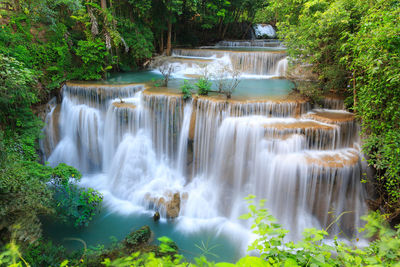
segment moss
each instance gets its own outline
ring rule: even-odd
[[[139,229],[139,230],[131,232],[125,239],[124,242],[127,248],[138,248],[144,245],[147,245],[150,239],[151,235],[151,231],[149,226],[144,226]]]

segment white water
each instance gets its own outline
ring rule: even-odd
[[[172,55],[173,57],[169,63],[174,67],[173,76],[181,78],[187,78],[191,75],[204,75],[205,67],[210,75],[210,79],[216,78],[218,77],[212,77],[219,73],[228,71],[236,70],[240,72],[242,78],[267,78],[284,76],[287,68],[286,54],[281,52],[261,51],[236,51],[209,49],[174,49]]]
[[[234,47],[243,48],[252,47],[256,48],[275,47],[279,47],[283,48],[283,44],[279,41],[273,40],[264,40],[260,39],[258,40],[242,40],[222,41],[218,42],[215,46],[218,47]]]
[[[251,193],[266,199],[268,208],[290,232],[290,239],[299,239],[303,229],[311,227],[324,228],[343,212],[348,211],[353,213],[343,215],[330,230],[334,235],[342,231],[349,236],[358,235],[354,228],[360,226],[359,218],[366,210],[363,191],[360,181],[361,167],[358,148],[358,126],[346,111],[309,110],[309,105],[295,102],[278,102],[268,101],[246,102],[217,100],[201,97],[185,103],[180,95],[153,94],[142,90],[144,86],[82,86],[75,85],[64,87],[59,120],[52,114],[57,107],[52,106],[46,120],[48,124],[45,135],[54,143],[44,150],[52,167],[63,161],[78,168],[84,175],[82,185],[96,188],[105,195],[105,204],[116,213],[127,214],[158,209],[165,220],[167,212],[164,206],[159,204],[161,199],[169,201],[174,193],[179,193],[181,200],[180,211],[177,219],[179,231],[186,232],[200,231],[206,228],[228,234],[245,248],[251,235],[246,222],[238,220],[238,216],[246,212],[244,197]]]
[[[284,58],[280,60],[279,61],[276,68],[275,69],[275,76],[280,77],[284,77],[287,71],[288,67],[288,60],[286,56],[285,58]]]
[[[271,38],[276,38],[276,34],[275,30],[271,25],[265,24],[258,24],[254,26],[254,30],[255,32],[256,38],[262,38],[266,37]]]

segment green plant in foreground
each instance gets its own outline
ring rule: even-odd
[[[212,256],[216,258],[218,258],[220,257],[216,254],[212,252],[212,250],[220,246],[220,245],[217,244],[211,245],[209,243],[210,240],[208,238],[206,242],[205,243],[202,239],[200,246],[199,244],[195,244],[195,245],[201,252],[201,256],[205,256],[204,257],[208,256]]]
[[[392,266],[396,267],[400,266],[400,229],[395,230],[388,228],[382,216],[375,212],[373,212],[363,218],[368,222],[361,231],[367,231],[367,237],[376,236],[376,240],[370,243],[368,247],[361,249],[343,242],[339,242],[337,238],[333,238],[333,244],[327,244],[326,239],[328,234],[325,230],[307,229],[303,232],[304,238],[299,242],[286,242],[284,238],[288,232],[279,225],[263,206],[265,201],[261,200],[258,205],[254,204],[254,195],[247,198],[249,213],[242,215],[241,219],[253,219],[252,231],[259,237],[249,246],[249,250],[255,250],[259,252],[259,256],[245,256],[234,264],[223,262],[218,263],[210,262],[203,256],[195,259],[195,263],[190,263],[184,260],[183,256],[178,254],[178,248],[172,240],[166,237],[159,238],[160,244],[156,253],[152,252],[148,253],[136,252],[126,256],[122,256],[112,259],[105,258],[102,262],[103,266],[214,266],[218,267],[249,266],[321,266]],[[16,245],[6,247],[6,250],[0,253],[0,264],[11,266],[24,266],[29,264],[23,258]],[[67,266],[70,261],[64,260],[60,266]]]
[[[180,88],[183,95],[183,98],[184,100],[189,99],[192,97],[192,91],[194,90],[194,86],[188,81],[185,78],[184,83]]]
[[[240,219],[250,219],[254,220],[252,226],[253,232],[259,236],[248,248],[250,250],[255,250],[259,252],[262,258],[266,260],[269,264],[268,266],[370,266],[400,266],[400,230],[394,231],[389,228],[380,214],[373,212],[362,218],[367,221],[366,227],[359,231],[367,231],[367,237],[377,236],[377,239],[364,249],[356,248],[356,246],[339,241],[337,237],[333,237],[333,246],[327,243],[328,232],[324,230],[318,230],[314,228],[305,229],[303,233],[303,239],[299,242],[286,242],[284,239],[288,231],[282,228],[264,207],[265,200],[260,200],[257,207],[254,203],[255,196],[250,195],[246,198],[248,205],[249,213],[242,215]]]

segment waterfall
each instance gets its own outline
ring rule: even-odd
[[[326,96],[328,97],[324,97],[322,101],[323,101],[323,107],[330,109],[339,110],[345,109],[344,102],[344,100],[339,98],[332,97]]]
[[[57,101],[55,97],[49,101],[46,108],[47,112],[45,119],[45,126],[43,129],[44,138],[39,140],[41,151],[43,151],[45,155],[49,155],[53,151],[57,144],[59,140],[59,129],[58,122],[60,110],[60,106],[57,105]]]
[[[350,210],[355,213],[339,220],[339,225],[346,226],[346,234],[355,234],[354,227],[360,226],[358,218],[365,210],[365,206],[361,188],[361,184],[357,183],[360,177],[360,165],[358,151],[354,149],[332,150],[314,150],[320,148],[333,149],[332,145],[322,143],[331,142],[331,138],[321,138],[317,141],[313,137],[318,131],[321,136],[330,127],[335,135],[337,127],[322,124],[323,128],[316,131],[299,130],[301,126],[297,125],[295,130],[290,131],[290,127],[282,124],[299,124],[303,121],[291,118],[267,118],[263,116],[248,116],[246,117],[231,117],[224,119],[217,132],[207,131],[200,147],[205,150],[199,153],[199,161],[206,165],[197,171],[204,172],[216,190],[206,205],[213,206],[220,213],[234,221],[244,210],[242,198],[248,194],[254,194],[261,198],[267,198],[268,207],[284,226],[291,230],[291,237],[295,239],[300,237],[301,231],[306,227],[327,227],[329,223],[343,212]],[[203,142],[208,142],[215,138],[214,146],[208,146]],[[339,233],[339,229],[332,229],[332,233]],[[276,127],[284,131],[275,131]]]
[[[62,90],[63,100],[67,98],[75,104],[83,104],[99,109],[103,111],[107,108],[108,101],[117,98],[123,98],[132,97],[138,91],[143,90],[144,85],[140,84],[120,85],[114,85],[78,84],[70,82],[63,86]]]
[[[241,40],[225,41],[221,41],[216,44],[216,47],[242,47],[240,48],[247,47],[257,47],[255,48],[264,47],[283,47],[281,41],[271,40],[266,39],[268,40]]]
[[[101,161],[102,127],[101,114],[99,110],[82,104],[74,104],[67,96],[62,101],[59,121],[60,131],[60,140],[48,159],[51,166],[55,166],[62,162],[74,166],[84,173],[95,171],[100,167]]]
[[[94,187],[104,193],[106,205],[114,212],[126,213],[159,211],[163,219],[176,218],[178,231],[189,231],[212,227],[220,229],[226,227],[248,233],[247,224],[237,218],[247,211],[243,199],[248,193],[267,200],[267,207],[290,232],[289,238],[295,240],[300,238],[302,230],[310,227],[325,228],[337,219],[328,231],[333,234],[345,233],[348,237],[357,235],[355,228],[361,226],[360,217],[366,210],[364,191],[360,180],[362,171],[359,147],[359,126],[352,114],[344,110],[314,109],[303,98],[297,100],[264,98],[250,99],[240,98],[228,99],[216,96],[193,96],[192,101],[184,101],[182,94],[163,88],[156,89],[137,84],[111,85],[68,83],[63,87],[62,104],[50,103],[44,130],[46,136],[41,146],[47,160],[53,166],[63,162],[78,168],[83,174],[82,185]],[[200,49],[196,50],[177,49],[173,51],[183,65],[189,56],[193,58],[192,65],[222,61],[228,64],[237,64],[251,73],[276,73],[279,77],[284,73],[287,60],[284,53],[255,52],[238,52]]]
[[[187,152],[189,137],[191,120],[192,116],[192,101],[191,101],[185,105],[184,112],[184,116],[182,126],[180,133],[178,150],[177,169],[184,175],[186,174]]]
[[[256,38],[276,38],[276,34],[275,30],[271,25],[265,24],[257,24],[254,28]]]
[[[288,66],[288,60],[286,56],[285,58],[281,59],[278,63],[275,71],[275,75],[279,77],[284,77],[286,74]]]
[[[262,75],[274,75],[279,61],[287,56],[284,52],[260,51],[235,51],[211,49],[173,49],[173,56],[178,57],[189,57],[193,59],[205,59],[220,60],[217,62],[221,62],[223,58],[226,65],[231,64],[233,69],[240,70],[243,74]],[[227,63],[227,58],[229,60]]]

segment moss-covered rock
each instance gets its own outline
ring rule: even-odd
[[[128,248],[138,248],[140,247],[148,244],[150,240],[151,236],[151,231],[149,226],[144,226],[137,230],[132,232],[125,238],[124,243]]]

